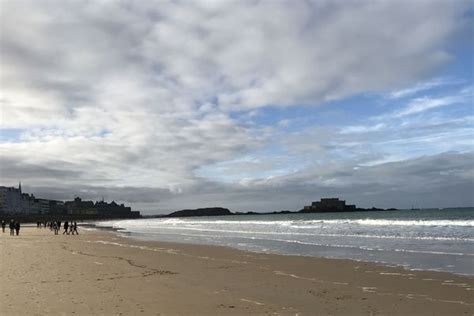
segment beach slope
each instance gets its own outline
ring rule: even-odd
[[[447,273],[411,271],[355,261],[260,254],[219,247],[139,241],[120,237],[104,231],[80,231],[80,235],[54,235],[50,229],[22,228],[20,236],[9,236],[7,232],[0,235],[1,259],[0,307],[2,315],[235,315],[467,315],[474,314],[473,296],[474,280],[470,277],[457,276]]]

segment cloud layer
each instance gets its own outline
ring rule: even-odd
[[[252,114],[269,107],[298,108],[302,106],[317,107],[326,102],[369,92],[406,91],[392,94],[392,98],[398,99],[443,83],[437,82],[420,87],[414,84],[434,73],[454,58],[448,48],[452,41],[466,26],[468,1],[401,1],[394,2],[306,1],[30,1],[1,1],[0,54],[1,112],[0,127],[5,132],[16,130],[15,136],[3,137],[0,145],[2,181],[10,185],[21,179],[37,192],[70,199],[76,189],[92,197],[104,195],[153,209],[173,209],[194,200],[202,204],[217,203],[241,206],[231,196],[241,197],[239,192],[266,192],[251,199],[246,209],[270,209],[274,204],[260,202],[265,196],[271,200],[273,184],[296,186],[286,175],[312,172],[315,165],[306,158],[309,153],[324,164],[352,143],[352,160],[333,167],[343,173],[357,165],[380,159],[386,163],[386,152],[363,153],[365,146],[361,139],[386,128],[386,122],[380,121],[370,125],[329,128],[312,127],[295,134],[281,132],[289,121],[271,127],[255,123]],[[396,117],[406,117],[457,102],[448,98],[418,98],[391,113]],[[280,156],[271,149],[263,162],[254,160],[272,144],[284,144],[285,150]],[[343,181],[349,183],[368,182],[359,172]],[[204,185],[215,191],[196,197]],[[313,184],[314,175],[309,179],[299,179],[301,183]],[[466,148],[446,148],[465,152]],[[336,185],[341,177],[333,175]],[[412,84],[416,86],[409,91],[405,89]],[[326,164],[321,170],[334,168]],[[329,139],[315,138],[325,134]],[[363,134],[358,142],[356,133]],[[236,168],[236,161],[244,161]]]

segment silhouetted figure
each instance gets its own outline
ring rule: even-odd
[[[20,223],[21,222],[17,221],[15,223],[15,229],[17,237],[19,235],[20,227]]]
[[[15,223],[13,219],[12,218],[9,225],[10,231],[10,236],[14,236]]]
[[[2,231],[4,234],[5,230],[6,224],[4,220],[3,219],[1,223],[2,227]]]
[[[77,223],[75,220],[72,224],[71,222],[71,233],[72,235],[77,234],[78,234],[77,227]]]
[[[68,230],[69,226],[68,221],[65,221],[64,225],[64,229],[63,234],[69,234]]]

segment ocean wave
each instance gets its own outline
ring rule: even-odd
[[[353,224],[373,226],[453,226],[474,227],[474,220],[404,220],[396,219],[398,220],[384,219],[345,219],[341,220],[316,220],[306,221],[306,223],[310,223],[339,224]]]
[[[474,227],[474,220],[445,220],[441,219],[431,220],[378,219],[327,219],[305,220],[207,220],[193,219],[174,218],[170,219],[150,219],[130,220],[114,221],[98,222],[97,226],[112,226],[110,227],[137,226],[143,227],[150,226],[154,226],[157,224],[162,224],[168,226],[188,226],[203,227],[207,225],[212,225],[217,226],[222,225],[229,226],[273,226],[288,227],[304,229],[310,229],[327,225],[346,225],[375,226],[447,226]]]
[[[411,217],[386,218],[378,219],[361,217],[350,219],[312,216],[307,218],[302,216],[271,218],[263,216],[235,217],[237,216],[223,218],[178,218],[123,220],[110,220],[94,224],[115,229],[118,234],[134,238],[177,242],[210,244],[234,247],[251,251],[316,256],[337,256],[342,258],[359,259],[371,261],[384,260],[397,265],[407,263],[412,267],[435,268],[438,262],[448,262],[456,266],[442,271],[473,274],[468,268],[474,256],[472,245],[474,241],[473,227],[474,221],[469,216],[459,219]],[[425,256],[436,256],[428,261]],[[452,256],[457,256],[454,261]]]
[[[303,245],[324,247],[357,249],[361,250],[370,251],[399,252],[403,252],[417,254],[445,255],[456,256],[474,256],[474,254],[457,252],[433,251],[420,250],[404,249],[394,248],[396,249],[389,249],[377,247],[362,246],[358,245],[336,244],[331,244],[312,242],[298,240],[276,239],[265,239],[254,237],[228,236],[213,236],[201,234],[180,234],[181,236],[211,238],[215,241],[217,239],[214,237],[238,238],[267,241],[274,241],[286,243],[291,243]],[[226,243],[226,245],[230,246],[234,245],[247,246],[258,246],[257,244],[233,243],[230,244]]]
[[[306,233],[291,231],[287,232],[275,231],[265,232],[267,231],[240,230],[207,228],[187,227],[179,227],[155,226],[147,232],[152,233],[157,230],[176,230],[176,232],[189,231],[214,232],[217,233],[228,233],[250,235],[271,235],[294,236],[317,237],[354,238],[377,239],[398,239],[417,240],[455,241],[459,241],[474,242],[474,238],[464,237],[455,237],[433,236],[411,236],[389,235],[354,234],[344,234]],[[128,227],[128,230],[132,230],[132,232],[145,232],[144,227],[136,227],[135,228]],[[212,235],[218,237],[224,235]]]

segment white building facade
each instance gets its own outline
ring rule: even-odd
[[[0,212],[9,213],[13,213],[26,214],[35,213],[36,208],[37,209],[34,196],[22,192],[21,188],[21,184],[19,184],[18,188],[10,187],[0,186]]]
[[[22,213],[23,210],[21,188],[21,185],[19,185],[19,188],[10,187],[6,187],[0,186],[0,210],[4,212],[11,213]]]

